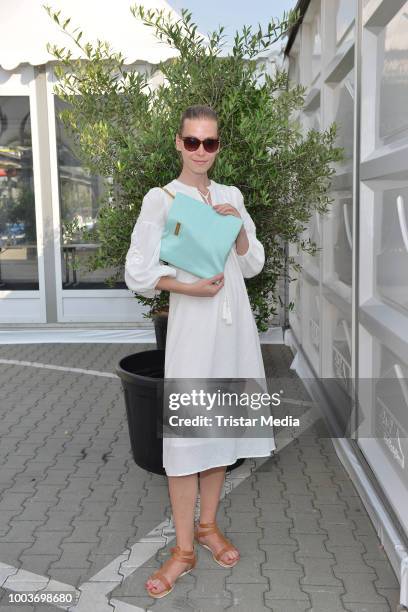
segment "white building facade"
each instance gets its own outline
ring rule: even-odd
[[[336,441],[338,452],[353,477],[401,583],[401,603],[408,605],[408,213],[408,2],[399,0],[300,0],[297,5],[303,17],[300,25],[291,32],[285,52],[291,80],[307,87],[305,107],[300,117],[305,128],[326,129],[334,120],[339,128],[337,144],[345,148],[345,161],[337,166],[331,194],[334,200],[327,215],[312,217],[305,237],[310,236],[322,250],[314,257],[296,253],[292,244],[290,253],[299,256],[303,271],[289,289],[295,307],[289,318],[290,329],[285,338],[302,359],[304,376],[337,380],[339,388],[358,400],[354,415],[358,426],[351,437]]]

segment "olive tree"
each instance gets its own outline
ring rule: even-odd
[[[271,76],[261,58],[294,24],[300,16],[292,10],[253,33],[251,26],[244,26],[241,32],[236,32],[231,52],[222,55],[225,39],[223,26],[208,34],[207,40],[198,34],[190,12],[183,8],[181,18],[175,21],[163,10],[146,9],[139,4],[130,9],[134,17],[153,30],[156,38],[176,48],[179,56],[167,60],[148,70],[138,72],[125,66],[122,54],[112,51],[108,42],[98,41],[96,45],[82,42],[82,31],[68,29],[70,19],[62,20],[60,14],[46,7],[47,12],[62,27],[84,54],[86,59],[73,59],[71,51],[48,44],[48,49],[58,61],[54,69],[58,80],[53,91],[68,104],[60,113],[61,122],[71,135],[78,157],[94,173],[106,178],[106,194],[99,210],[96,225],[92,230],[83,230],[83,239],[95,241],[101,246],[87,261],[88,269],[113,268],[116,272],[105,281],[109,286],[123,276],[123,268],[132,230],[140,210],[143,197],[150,188],[165,185],[181,173],[180,159],[175,150],[175,136],[181,115],[187,106],[194,104],[208,104],[218,113],[221,148],[209,175],[214,181],[237,186],[243,193],[245,205],[256,225],[258,237],[265,247],[265,266],[259,275],[245,281],[259,331],[267,330],[267,321],[277,310],[279,279],[301,269],[295,258],[289,256],[285,246],[290,242],[297,244],[300,251],[315,253],[318,245],[302,237],[312,213],[326,213],[331,202],[329,191],[334,162],[342,159],[342,149],[336,146],[336,124],[332,124],[325,130],[303,130],[297,117],[303,106],[306,91],[304,87],[290,82],[287,71],[278,67]],[[168,306],[169,292],[163,291],[157,296],[149,299],[135,293],[135,299],[148,307],[147,318]],[[162,83],[153,88],[150,78],[162,75]]]

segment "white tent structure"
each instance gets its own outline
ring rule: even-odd
[[[114,49],[123,53],[126,64],[134,64],[137,60],[154,64],[171,57],[177,56],[178,52],[165,43],[156,39],[151,28],[145,26],[131,14],[130,6],[142,5],[147,9],[158,9],[170,14],[170,19],[178,20],[181,16],[164,0],[141,0],[143,1],[121,0],[114,3],[103,0],[51,0],[50,2],[37,0],[2,0],[2,18],[0,22],[0,67],[5,71],[13,71],[23,64],[34,66],[46,65],[56,59],[46,50],[46,43],[51,42],[59,47],[63,46],[72,51],[73,57],[85,57],[77,46],[48,14],[44,7],[49,5],[53,12],[60,11],[60,23],[71,17],[70,28],[79,27],[90,42],[95,42],[99,39],[109,41]]]
[[[0,28],[0,325],[4,341],[20,341],[30,329],[78,328],[84,322],[94,341],[96,328],[110,326],[119,331],[121,327],[138,328],[145,341],[148,322],[142,315],[143,309],[125,286],[117,289],[108,289],[102,280],[109,274],[102,271],[81,279],[71,263],[85,251],[85,245],[63,246],[61,228],[67,208],[76,213],[76,218],[85,224],[95,217],[99,184],[98,177],[92,177],[74,160],[57,118],[58,102],[53,91],[55,57],[47,51],[47,43],[71,50],[73,58],[81,57],[81,50],[62,28],[50,16],[40,0],[3,0]],[[114,51],[122,53],[128,68],[143,71],[159,62],[178,55],[178,51],[154,37],[154,29],[146,26],[131,13],[130,7],[137,4],[128,0],[119,0],[113,3],[102,0],[53,0],[49,8],[59,12],[60,25],[70,17],[68,32],[83,31],[81,42],[88,41],[95,45],[98,39],[108,41]],[[144,9],[159,9],[174,22],[182,17],[164,0],[143,0]],[[23,208],[27,223],[16,222],[15,207]]]

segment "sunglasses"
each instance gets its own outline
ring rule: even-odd
[[[183,141],[184,146],[186,150],[192,152],[197,150],[202,142],[204,148],[206,152],[210,153],[214,153],[218,149],[219,145],[219,139],[209,138],[202,140],[195,137],[188,136],[184,137],[180,137]]]

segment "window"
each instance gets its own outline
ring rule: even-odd
[[[336,5],[336,43],[338,44],[345,41],[352,40],[354,36],[352,28],[342,42],[342,40],[349,27],[354,20],[356,8],[355,4],[355,0],[337,0]]]
[[[391,138],[400,135],[408,135],[408,7],[406,3],[385,28],[378,40],[378,49],[380,69],[379,120],[379,136],[382,141],[386,141]]]
[[[109,276],[113,274],[115,270],[104,270],[88,271],[86,263],[90,256],[96,252],[99,245],[93,241],[84,240],[83,231],[95,229],[97,222],[97,216],[106,188],[103,177],[92,175],[90,171],[84,167],[75,154],[73,144],[70,136],[66,131],[58,115],[68,105],[55,95],[57,153],[60,205],[62,289],[111,289],[104,281]],[[126,288],[124,281],[118,281],[113,288]]]
[[[333,257],[334,265],[334,271],[336,279],[351,287],[352,283],[352,244],[353,240],[352,219],[352,200],[349,196],[348,198],[340,198],[335,207],[335,214],[333,220],[334,248],[334,253]]]
[[[377,246],[376,253],[376,281],[377,294],[383,301],[388,302],[408,313],[408,187],[403,188],[391,189],[383,192],[381,201],[376,209],[376,242]]]
[[[0,101],[0,290],[39,290],[37,242],[32,150],[30,108],[28,96],[1,96]]]
[[[314,18],[311,24],[312,53],[312,81],[320,71],[321,61],[321,50],[320,17],[320,13],[317,13]]]
[[[337,86],[334,91],[334,107],[333,120],[337,123],[338,129],[337,146],[344,147],[346,160],[352,159],[353,151],[353,141],[354,93],[354,68],[348,74]]]

